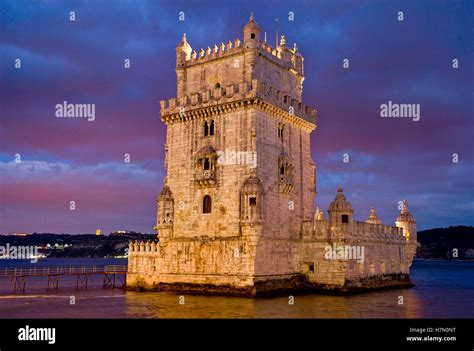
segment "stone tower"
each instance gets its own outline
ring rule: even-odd
[[[238,39],[196,51],[191,46],[185,34],[176,49],[177,97],[161,103],[161,117],[167,128],[166,159],[165,165],[167,173],[165,183],[158,199],[157,230],[161,246],[166,256],[169,246],[177,246],[170,254],[182,257],[165,268],[180,283],[201,283],[210,279],[213,283],[234,284],[236,280],[242,285],[253,286],[258,281],[291,277],[295,269],[288,260],[275,266],[276,257],[290,254],[291,246],[286,240],[298,239],[302,220],[312,219],[315,190],[315,166],[310,157],[310,132],[316,128],[315,120],[316,110],[302,103],[303,58],[295,47],[291,49],[286,46],[284,38],[278,47],[274,48],[260,40],[260,28],[252,15],[243,29],[243,43]],[[220,278],[215,276],[219,271],[228,275]],[[195,272],[202,274],[197,280]]]
[[[287,47],[285,36],[275,48],[261,40],[261,30],[252,15],[243,29],[243,42],[237,39],[195,51],[184,34],[176,50],[176,66],[177,88],[176,97],[161,102],[161,118],[167,128],[165,151],[166,177],[159,196],[156,226],[159,242],[130,243],[126,287],[138,289],[168,290],[253,296],[261,294],[309,289],[343,291],[392,286],[410,286],[408,273],[416,247],[416,225],[406,206],[397,220],[397,227],[382,225],[373,211],[366,223],[353,219],[353,209],[340,188],[328,211],[328,221],[320,209],[314,212],[313,201],[316,194],[316,167],[311,158],[310,135],[316,128],[316,110],[302,102],[304,61],[295,44],[292,48]],[[341,247],[348,251],[364,247],[365,257],[341,257],[325,253]]]
[[[416,252],[417,244],[416,246],[417,238],[417,231],[415,218],[409,210],[407,200],[403,200],[402,210],[400,214],[397,218],[395,222],[396,226],[403,229],[403,235],[409,244],[405,249],[405,254],[408,259],[414,256]]]

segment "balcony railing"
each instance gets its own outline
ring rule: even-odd
[[[215,185],[216,179],[216,174],[215,170],[204,170],[196,173],[196,180],[200,186],[204,187],[207,186],[211,186]]]

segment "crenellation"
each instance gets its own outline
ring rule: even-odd
[[[288,113],[289,115],[293,115],[314,124],[317,110],[303,103],[260,81],[255,79],[248,83],[244,82],[239,84],[234,84],[226,85],[225,89],[221,87],[213,89],[212,93],[208,90],[202,91],[187,95],[181,96],[179,100],[179,105],[176,104],[176,98],[160,101],[162,119],[165,121],[169,115],[179,114],[183,115],[182,108],[184,108],[185,112],[189,112],[193,109],[207,107],[210,101],[217,103],[234,102],[259,98],[266,101]]]

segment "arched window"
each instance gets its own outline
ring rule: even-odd
[[[279,125],[278,128],[278,136],[282,141],[283,139],[283,125]]]
[[[205,158],[204,163],[204,170],[208,170],[210,169],[210,165],[209,158]]]
[[[349,223],[349,216],[345,214],[343,214],[341,219],[342,221],[342,223]]]
[[[251,39],[255,39],[255,33],[251,33]]]
[[[215,86],[215,88],[220,88],[220,83],[216,83]]]
[[[283,163],[280,168],[280,173],[282,176],[285,172],[285,169]]]
[[[214,135],[214,122],[215,121],[211,120],[209,129],[209,133],[210,135]]]
[[[203,199],[203,213],[211,213],[212,209],[212,200],[210,196],[208,195],[206,195]]]
[[[209,129],[207,121],[204,123],[204,136],[208,136],[209,132]]]

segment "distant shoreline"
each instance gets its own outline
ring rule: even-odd
[[[144,234],[127,231],[122,231],[105,235],[83,234],[65,234],[43,233],[8,235],[0,235],[0,246],[34,246],[38,248],[38,253],[49,258],[119,258],[127,258],[129,242],[134,240],[145,241],[156,241],[158,238],[156,234]],[[445,228],[437,228],[417,232],[417,239],[419,245],[414,260],[453,261],[474,261],[474,227],[458,225]]]
[[[474,262],[474,259],[457,259],[439,258],[420,258],[416,257],[415,256],[414,261],[440,261],[447,262],[445,261],[460,262]]]

